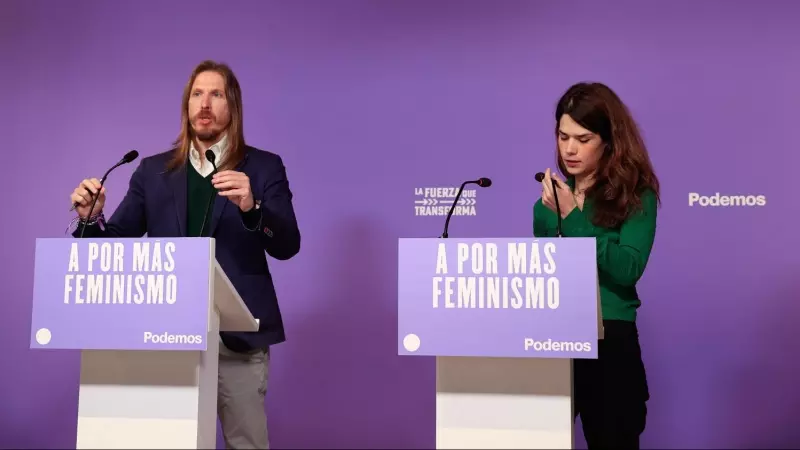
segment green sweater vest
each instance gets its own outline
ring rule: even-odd
[[[617,229],[598,228],[590,220],[593,208],[587,199],[582,210],[577,207],[562,220],[562,236],[567,237],[596,237],[596,250],[602,314],[604,320],[621,320],[635,322],[641,301],[636,288],[636,284],[643,274],[653,246],[656,228],[657,208],[657,200],[654,192],[648,190],[642,197],[642,208],[633,214]],[[556,237],[557,214],[542,204],[541,197],[535,204],[533,210],[533,234],[537,237]],[[570,178],[567,183],[572,187],[574,181]]]
[[[192,237],[209,237],[210,221],[213,210],[213,201],[209,206],[210,196],[217,194],[210,182],[210,177],[203,177],[189,162],[187,170],[188,171],[187,208],[187,236]],[[206,215],[205,227],[203,224],[203,218]],[[199,236],[202,228],[204,236]],[[205,213],[208,206],[208,214]]]

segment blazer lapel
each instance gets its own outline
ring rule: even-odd
[[[187,233],[186,213],[187,209],[187,174],[186,165],[182,165],[181,167],[168,174],[168,183],[171,189],[175,206],[176,218],[180,232],[180,236],[185,237]]]
[[[214,194],[216,197],[214,202],[209,231],[209,236],[213,236],[218,225],[224,209],[230,202],[226,197],[219,195],[215,190]]]

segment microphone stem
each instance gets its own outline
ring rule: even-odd
[[[90,220],[91,214],[94,208],[102,190],[107,176],[111,169],[100,179],[100,188],[97,193],[94,197],[89,210],[89,214],[87,216],[82,222],[82,227],[80,235],[80,238],[83,238],[86,228],[88,221]]]
[[[561,224],[562,220],[560,206],[557,195],[557,185],[555,180],[550,180],[552,181],[553,191],[556,206],[557,220],[557,227],[556,232],[558,237],[562,237],[561,228]]]
[[[216,165],[212,161],[211,163],[213,168],[212,172],[209,177],[209,184],[211,184],[211,191],[210,195],[203,217],[203,222],[198,237],[203,237],[203,232],[205,228],[206,223],[208,220],[208,216],[209,210],[216,197],[217,192],[211,183],[210,179],[217,171]]]
[[[101,188],[104,183],[104,182],[110,173],[112,171],[116,168],[125,163],[124,159],[119,162],[107,170],[103,176],[100,181],[101,185]],[[70,208],[70,212],[76,209],[78,205],[78,203],[74,203],[72,207]],[[89,192],[90,196],[92,196],[91,192],[90,194]]]
[[[448,233],[449,223],[455,208],[465,186],[470,182],[465,182],[461,184],[461,185],[448,213],[445,224],[443,233],[440,238],[448,238]]]

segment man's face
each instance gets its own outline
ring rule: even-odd
[[[222,133],[226,130],[230,122],[230,113],[225,88],[224,78],[217,72],[208,71],[200,73],[195,79],[189,98],[188,107],[188,114],[192,128],[197,139],[202,142],[213,143],[217,141]]]

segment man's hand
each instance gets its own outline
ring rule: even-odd
[[[219,191],[219,195],[226,197],[240,208],[241,211],[248,212],[253,208],[255,204],[251,189],[249,177],[244,173],[230,170],[226,170],[215,174],[212,178],[212,185]]]
[[[105,187],[101,188],[99,179],[94,178],[89,179],[84,179],[74,190],[70,197],[72,203],[78,203],[76,210],[79,216],[83,219],[97,215],[103,210],[105,199]],[[100,196],[97,201],[93,210],[89,211],[94,200],[94,196],[98,194],[98,190]]]

